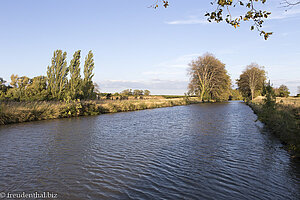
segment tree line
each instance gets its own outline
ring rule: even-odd
[[[11,75],[11,81],[9,85],[5,85],[6,81],[0,78],[0,100],[28,101],[45,100],[63,100],[86,99],[95,99],[96,95],[95,90],[95,86],[92,80],[93,76],[94,64],[93,54],[91,50],[85,58],[83,73],[83,79],[81,75],[80,61],[81,57],[81,51],[79,50],[75,52],[69,66],[67,63],[67,53],[60,50],[55,50],[50,64],[47,68],[47,76],[40,76],[29,78],[25,76]]]
[[[113,93],[101,93],[100,96],[105,97],[107,99],[124,100],[128,99],[129,96],[134,96],[136,98],[143,98],[143,96],[148,96],[150,95],[150,91],[146,89],[147,90],[136,89],[134,90],[130,89],[126,89],[118,93],[118,92],[111,94]]]
[[[222,101],[230,99],[240,99],[253,100],[257,96],[262,95],[263,91],[266,86],[266,72],[263,67],[255,63],[248,65],[236,81],[238,88],[237,90],[232,89],[232,83],[224,64],[212,54],[207,53],[203,55],[192,61],[189,65],[188,73],[190,77],[190,82],[188,87],[189,91],[189,95],[195,95],[199,97],[201,101],[207,101],[211,100],[218,101]],[[289,97],[289,92],[287,86],[282,85],[278,88],[275,88],[275,95],[282,97]]]
[[[93,76],[94,64],[93,54],[91,50],[85,58],[83,73],[83,77],[81,77],[80,58],[81,60],[81,50],[75,52],[69,66],[67,63],[67,53],[60,50],[55,50],[51,62],[47,69],[47,76],[38,76],[33,78],[29,78],[25,76],[11,75],[11,81],[9,85],[5,84],[4,78],[0,78],[0,100],[28,101],[57,100],[64,100],[66,101],[78,99],[96,99],[95,85],[92,80]],[[266,84],[266,73],[263,67],[255,63],[248,65],[236,81],[238,89],[232,89],[232,82],[224,64],[212,54],[207,53],[194,60],[189,64],[188,73],[190,77],[190,81],[188,87],[188,96],[198,96],[201,101],[221,101],[246,99],[247,100],[252,100],[257,96],[261,95]],[[119,93],[115,93],[114,96],[126,97],[131,96],[146,96],[150,95],[150,90],[136,90],[128,89]],[[289,97],[289,91],[287,86],[283,85],[274,89],[274,95],[282,97]],[[111,97],[112,93],[107,93],[107,98]]]
[[[150,91],[146,89],[147,90],[142,90],[136,89],[134,90],[130,89],[127,89],[123,90],[123,91],[119,93],[115,93],[115,95],[130,96],[148,96],[150,95]]]

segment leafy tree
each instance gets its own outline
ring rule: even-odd
[[[0,100],[6,99],[5,98],[6,93],[9,88],[9,87],[5,85],[6,81],[1,77],[0,78]]]
[[[278,89],[278,94],[275,96],[284,97],[288,97],[290,93],[288,87],[285,85],[281,85]]]
[[[19,87],[18,86],[17,83],[18,85],[18,75],[16,75],[12,74],[10,78],[11,78],[11,80],[10,85],[15,88]]]
[[[158,8],[160,3],[162,3],[162,4],[166,9],[169,5],[169,2],[164,0],[156,0],[155,3],[154,3],[149,7],[152,7],[156,9],[157,8]]]
[[[125,89],[127,90],[123,90],[120,94],[123,96],[129,96],[133,95],[133,93],[132,89]]]
[[[150,95],[150,91],[148,90],[144,90],[144,94],[145,96],[149,96]]]
[[[238,89],[234,89],[230,88],[230,93],[229,100],[243,100],[243,96],[242,95]]]
[[[105,94],[106,98],[107,99],[111,99],[112,98],[112,94],[111,93],[107,93]]]
[[[6,84],[5,86],[6,81],[1,77],[0,78],[0,91],[4,93],[6,92],[7,88]]]
[[[94,75],[93,72],[94,66],[94,62],[93,55],[92,51],[89,51],[89,52],[85,59],[84,70],[83,89],[82,87],[84,99],[90,99],[95,98],[94,87],[92,79]]]
[[[12,74],[11,77],[11,82],[12,88],[7,91],[6,97],[10,99],[18,101],[22,100],[26,100],[27,98],[26,93],[27,87],[31,84],[32,80],[29,78],[25,76],[20,77],[17,75]]]
[[[220,70],[219,78],[218,83],[217,82],[213,88],[212,87],[211,95],[211,99],[218,101],[226,101],[228,100],[231,93],[230,92],[231,80],[229,75],[228,75],[226,70],[224,68],[224,72],[223,70]]]
[[[139,90],[137,89],[133,91],[133,95],[138,96],[142,96],[143,94],[143,90]]]
[[[276,101],[276,96],[273,88],[270,82],[270,80],[268,83],[263,85],[263,90],[262,94],[267,97],[264,100],[264,102],[263,106],[265,109],[269,109],[273,110],[275,109]]]
[[[11,78],[11,83],[10,81],[11,88],[6,92],[5,97],[12,100],[17,100],[15,101],[19,100],[19,96],[21,96],[16,94],[18,94],[17,87],[17,81],[18,75],[16,75],[12,74],[10,78]]]
[[[6,97],[12,100],[21,101],[43,100],[46,100],[48,95],[47,88],[47,84],[46,80],[47,80],[45,76],[41,76],[35,77],[31,79],[25,76],[20,77],[17,75],[12,74],[14,75],[11,75],[11,83],[12,87],[6,91]]]
[[[1,77],[0,78],[0,89],[2,89],[1,85],[2,86],[5,85],[3,84],[7,82]]]
[[[84,80],[81,79],[80,70],[80,50],[75,52],[68,68],[66,58],[67,53],[60,50],[56,50],[53,55],[50,66],[47,67],[47,76],[38,76],[31,79],[25,76],[20,77],[17,75],[12,74],[10,85],[6,86],[3,78],[0,78],[0,100],[9,99],[19,101],[51,100],[58,100],[67,99],[68,101],[79,98],[91,99],[96,97],[96,92],[101,93],[97,90],[98,86],[92,82],[94,63],[92,51],[90,51],[85,60],[84,73]],[[68,73],[70,70],[70,80],[68,80]]]
[[[62,52],[62,50],[56,50],[53,55],[53,57],[51,61],[51,66],[48,66],[47,69],[48,90],[48,91],[51,96],[51,99],[55,99],[59,100],[63,99],[63,97],[65,90],[67,86],[67,77],[69,70],[67,66],[66,58],[67,54],[66,52]]]
[[[30,83],[27,87],[25,91],[25,100],[29,101],[40,100],[47,100],[48,96],[47,83],[47,77],[45,76],[38,76],[31,79]]]
[[[82,89],[82,81],[80,73],[80,60],[81,54],[80,56],[81,51],[79,50],[74,53],[73,58],[70,63],[69,69],[70,73],[70,79],[68,84],[69,92],[71,99],[79,99],[82,94],[83,94]]]
[[[189,87],[189,93],[198,95],[200,98],[200,100],[203,100],[203,97],[210,98],[218,100],[224,100],[223,94],[227,93],[228,95],[225,99],[227,100],[229,95],[228,92],[230,87],[230,79],[225,68],[225,64],[224,64],[219,60],[212,55],[208,53],[204,55],[193,61],[189,64],[190,68],[189,69],[190,80]]]
[[[251,99],[253,100],[255,95],[255,91],[260,90],[263,88],[265,80],[266,80],[265,70],[262,67],[255,63],[251,63],[253,64],[248,65],[241,75],[239,79],[237,79],[237,84],[242,94],[245,98],[249,98],[251,95]]]
[[[235,28],[239,27],[242,21],[252,21],[253,23],[250,28],[252,31],[256,28],[266,41],[273,32],[266,32],[261,29],[263,25],[265,19],[267,19],[272,13],[268,11],[262,10],[256,8],[256,4],[260,3],[261,4],[265,4],[268,0],[212,0],[210,4],[217,7],[213,12],[208,12],[204,15],[207,16],[209,22],[216,22],[218,23],[224,21],[229,24]],[[281,4],[285,7],[289,8],[300,4],[299,0],[292,1],[288,0],[282,0]],[[150,7],[158,8],[161,3],[166,9],[169,5],[169,2],[164,0],[156,0],[154,4]],[[236,17],[232,17],[231,10],[234,8],[238,8],[243,11]]]
[[[265,4],[267,0],[235,0],[237,1],[229,0],[220,0],[212,2],[212,5],[216,5],[216,9],[215,11],[206,13],[205,16],[207,16],[209,22],[213,22],[213,21],[218,23],[222,21],[224,21],[229,24],[235,28],[239,27],[242,21],[253,21],[253,25],[249,28],[252,30],[256,29],[261,33],[259,34],[263,36],[266,41],[271,34],[272,36],[272,32],[266,32],[262,30],[261,29],[265,19],[267,19],[271,14],[271,12],[266,11],[258,9],[255,8],[255,2],[260,2],[261,4]],[[236,7],[242,7],[246,8],[247,11],[245,13],[241,13],[238,17],[232,17],[230,9],[234,8]],[[244,8],[239,8],[242,9]]]

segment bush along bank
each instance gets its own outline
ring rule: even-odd
[[[253,110],[255,114],[257,114],[259,120],[265,124],[271,132],[279,138],[285,146],[288,151],[295,157],[299,159],[300,157],[300,107],[298,106],[277,104],[272,91],[267,85],[266,90],[266,98],[262,104],[249,102],[247,103]]]
[[[108,100],[107,101],[99,100],[82,101],[78,100],[71,100],[63,102],[55,101],[51,102],[51,101],[22,102],[14,102],[10,101],[6,102],[0,102],[0,125],[32,121],[73,117],[93,115],[97,115],[106,113],[110,113],[131,111],[155,108],[167,107],[183,105],[186,105],[194,103],[200,103],[195,99],[177,98],[175,99],[166,99],[144,100],[118,100],[114,101]]]

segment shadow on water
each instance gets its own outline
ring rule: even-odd
[[[0,128],[0,187],[3,191],[12,192],[20,192],[49,191],[57,193],[59,198],[64,199],[300,199],[299,189],[300,173],[299,169],[300,163],[291,159],[278,140],[270,134],[259,121],[255,122],[257,118],[249,107],[239,101],[230,103],[204,104],[173,107],[96,116],[18,124],[11,125]]]

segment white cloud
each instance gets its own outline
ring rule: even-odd
[[[187,87],[189,80],[187,73],[188,64],[202,54],[194,53],[180,56],[170,60],[159,63],[155,65],[148,71],[144,71],[142,74],[145,80],[104,80],[98,82],[101,92],[109,92],[113,93],[116,92],[120,92],[125,89],[146,89],[150,90],[152,94],[165,94],[182,95],[187,91]]]
[[[271,20],[278,20],[292,18],[296,17],[300,17],[300,9],[289,9],[291,10],[284,11],[282,10],[273,12],[268,19]]]
[[[169,21],[165,22],[166,24],[175,25],[181,25],[196,24],[208,24],[207,18],[206,20],[204,17],[205,16],[198,17],[200,16],[190,16],[186,19],[180,20]]]
[[[156,79],[152,79],[150,80],[104,80],[99,82],[100,90],[102,92],[109,92],[113,93],[116,92],[120,92],[125,89],[147,89],[151,91],[151,94],[163,94],[180,95],[184,94],[187,90],[188,81],[176,80],[166,80]]]
[[[199,54],[190,54],[186,55],[180,56],[174,59],[162,62],[152,67],[152,70],[143,72],[142,74],[147,76],[152,79],[155,78],[161,79],[165,79],[188,80],[187,73],[188,63],[189,63],[194,59],[201,55]]]
[[[166,61],[161,63],[156,66],[160,67],[175,68],[186,68],[188,67],[188,63],[192,61],[194,59],[201,55],[202,54],[198,54],[194,53],[196,54],[191,54],[180,56],[172,60]]]

